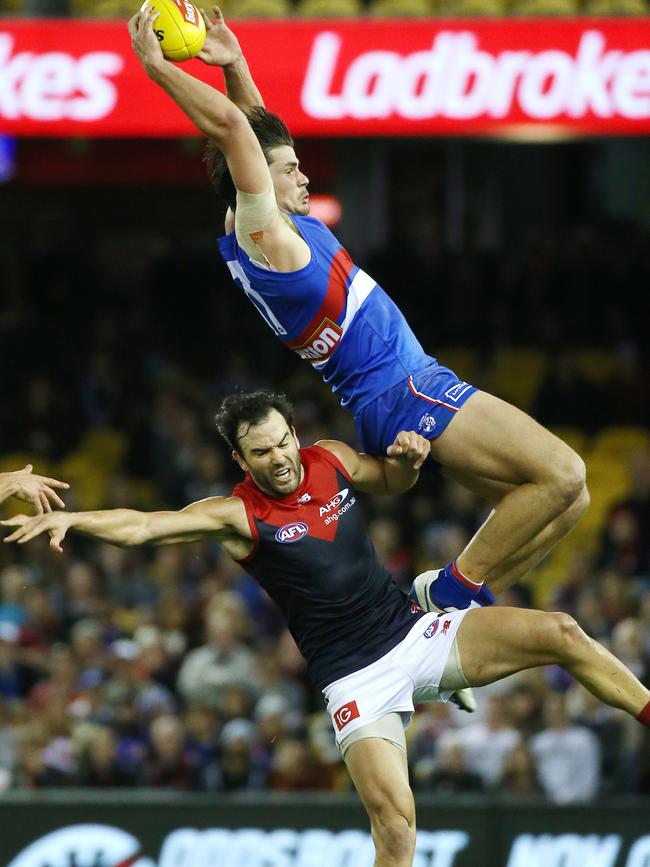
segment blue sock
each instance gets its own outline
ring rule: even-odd
[[[471,581],[457,568],[456,561],[452,561],[443,569],[429,587],[429,595],[432,602],[438,607],[444,609],[450,608],[465,609],[469,607],[470,603],[478,597],[483,585]]]

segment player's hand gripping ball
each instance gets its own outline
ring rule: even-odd
[[[178,61],[188,60],[196,56],[202,49],[206,34],[206,26],[202,15],[196,5],[188,0],[146,0],[141,8],[141,13],[150,7],[159,13],[153,24],[154,31],[160,43],[164,57],[169,60]]]

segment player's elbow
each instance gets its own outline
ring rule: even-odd
[[[232,103],[228,108],[221,112],[213,130],[211,137],[215,139],[217,143],[223,150],[230,143],[243,136],[252,133],[247,118],[239,108]]]

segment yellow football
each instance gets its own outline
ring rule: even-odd
[[[160,43],[164,55],[167,59],[175,61],[183,61],[195,57],[202,48],[206,34],[205,22],[197,6],[188,0],[145,0],[140,11],[152,6],[159,14],[153,25],[155,33]]]

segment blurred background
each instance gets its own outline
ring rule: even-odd
[[[316,205],[353,256],[397,301],[426,349],[468,381],[515,404],[563,437],[587,462],[592,503],[588,514],[526,582],[498,601],[567,611],[650,686],[650,321],[646,297],[650,283],[650,141],[646,136],[570,138],[548,132],[527,138],[304,137],[296,144]],[[283,388],[295,404],[302,443],[333,436],[357,446],[351,421],[309,367],[281,346],[230,280],[216,248],[224,214],[203,173],[201,140],[27,136],[1,138],[3,181],[0,191],[0,356],[4,378],[0,417],[0,471],[24,467],[70,481],[67,508],[178,508],[198,498],[228,493],[240,476],[212,422],[220,398],[235,389]],[[154,549],[119,549],[70,536],[57,557],[42,538],[24,547],[0,547],[0,793],[56,787],[149,787],[197,792],[351,790],[319,693],[309,685],[301,659],[279,613],[253,580],[210,543]],[[598,703],[558,668],[523,673],[479,692],[479,712],[469,717],[443,704],[422,708],[409,731],[411,781],[418,793],[504,794],[562,804],[650,794],[650,738],[637,723]],[[406,590],[417,573],[454,558],[486,515],[482,503],[428,466],[414,490],[402,498],[363,499],[373,543],[399,585]],[[366,10],[347,0],[238,0],[233,15],[432,15],[428,0],[374,0]],[[0,9],[10,15],[126,17],[132,4],[81,0],[5,0]],[[571,0],[515,0],[510,14],[646,14],[643,0],[592,0],[580,8]],[[460,0],[450,14],[502,14],[501,0]],[[18,503],[6,503],[5,516],[20,511]]]

